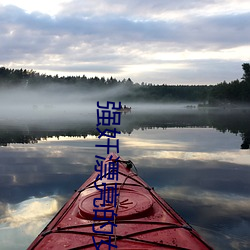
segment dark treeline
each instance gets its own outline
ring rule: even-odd
[[[221,83],[214,86],[211,91],[209,97],[209,103],[212,104],[229,103],[227,102],[236,103],[250,103],[250,64],[245,62],[242,66],[244,73],[241,79],[241,81],[237,79],[237,80],[232,81],[229,83],[225,82],[225,81]]]
[[[96,77],[87,78],[85,75],[81,76],[74,76],[60,77],[57,75],[53,76],[45,74],[41,74],[33,70],[19,69],[10,69],[3,67],[0,68],[0,86],[5,88],[12,87],[34,88],[51,85],[52,84],[63,84],[69,86],[80,88],[85,92],[92,90],[98,89],[99,91],[116,87],[122,87],[120,93],[116,96],[118,100],[141,101],[152,101],[156,102],[185,101],[200,102],[207,103],[210,105],[218,105],[232,103],[250,103],[250,64],[245,62],[242,66],[244,72],[241,80],[235,80],[228,83],[225,81],[216,85],[194,85],[190,86],[182,85],[154,85],[150,83],[134,83],[130,78],[121,80],[118,80],[112,77],[105,79],[103,76],[102,78]]]

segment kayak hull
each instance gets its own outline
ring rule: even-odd
[[[203,249],[212,249],[188,223],[179,215],[175,212],[171,206],[167,203],[145,182],[131,169],[131,162],[127,162],[119,158],[119,169],[118,180],[109,180],[105,179],[106,186],[116,190],[118,200],[116,205],[112,203],[103,204],[100,198],[100,193],[99,189],[102,185],[103,179],[98,178],[98,173],[94,172],[90,177],[74,194],[71,198],[37,237],[28,249],[115,249],[115,245],[119,249],[190,249],[194,250]],[[108,156],[104,162],[106,164],[115,160],[120,156],[113,153]],[[101,217],[105,216],[106,220],[99,220],[100,210],[102,210]],[[103,195],[109,196],[107,191]],[[111,213],[112,209],[115,213]]]

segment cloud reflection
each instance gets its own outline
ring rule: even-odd
[[[250,199],[249,197],[233,194],[228,194],[219,192],[215,192],[203,191],[199,189],[195,191],[193,188],[185,187],[169,187],[165,187],[157,188],[157,193],[159,193],[164,199],[168,200],[168,198],[186,202],[190,204],[191,203],[202,206],[209,206],[211,207],[216,206],[220,208],[217,212],[215,216],[223,215],[234,214],[234,216],[239,216],[243,214],[248,214],[250,210]],[[210,214],[210,218],[214,215]]]
[[[3,213],[3,214],[0,218],[0,235],[1,249],[25,249],[34,239],[42,230],[45,226],[52,218],[62,205],[63,201],[62,197],[58,196],[45,196],[47,197],[37,198],[33,197],[27,200],[21,202],[17,204],[6,204],[2,203],[0,207]]]
[[[181,214],[190,223],[191,223],[206,240],[211,243],[214,249],[249,249],[250,245],[250,226],[249,222],[250,218],[249,214],[250,208],[250,198],[245,196],[219,192],[211,192],[198,189],[193,189],[189,187],[167,187],[157,188],[156,191],[168,202],[173,206],[175,210]]]
[[[155,152],[152,156],[156,158],[173,159],[193,160],[206,161],[216,161],[225,162],[244,165],[249,166],[250,158],[249,152],[245,151],[237,150],[233,150],[231,151],[210,152],[190,152],[170,151],[165,151]]]
[[[7,204],[5,212],[5,216],[0,219],[0,224],[4,224],[4,225],[12,228],[19,227],[26,224],[25,230],[26,234],[34,234],[33,230],[33,226],[37,227],[35,221],[40,221],[44,218],[50,217],[57,212],[59,208],[59,204],[56,197],[50,196],[52,197],[48,197],[36,198],[34,197],[17,204],[13,205],[14,204]]]
[[[169,160],[173,159],[189,161],[189,160],[204,161],[216,161],[244,165],[249,167],[250,156],[248,151],[239,150],[235,150],[234,145],[241,142],[240,136],[236,136],[228,132],[226,133],[222,133],[212,128],[168,128],[166,129],[151,129],[150,132],[139,130],[133,132],[133,136],[121,135],[121,141],[124,151],[133,148],[133,152],[130,152],[130,157],[137,158],[146,158],[151,161],[160,159]]]
[[[222,133],[210,128],[192,128],[185,129],[175,128],[167,129],[136,130],[130,135],[120,134],[120,155],[125,159],[131,159],[135,164],[141,177],[150,185],[155,187],[156,191],[165,199],[190,223],[216,232],[209,242],[213,242],[220,247],[214,249],[244,249],[241,244],[245,239],[250,238],[249,210],[250,212],[249,185],[250,169],[247,164],[250,160],[248,151],[235,150],[235,145],[239,143],[240,137],[226,132]],[[78,188],[89,176],[94,171],[95,155],[100,153],[94,146],[99,139],[95,137],[79,138],[65,138],[61,137],[60,140],[53,138],[31,145],[12,144],[7,148],[3,148],[0,154],[1,179],[0,186],[1,190],[0,198],[3,202],[0,206],[0,211],[3,215],[0,219],[1,229],[0,242],[6,242],[5,246],[10,246],[13,235],[17,235],[19,244],[26,239],[26,247],[42,229],[46,218],[46,223],[50,220],[51,214],[59,208],[57,196],[50,196],[54,194],[59,194],[67,199],[71,196],[73,189]],[[12,246],[8,249],[23,249],[25,246]],[[220,232],[227,236],[219,238],[216,244],[216,238]],[[234,239],[236,237],[245,237],[242,241]],[[26,199],[32,195],[40,198]],[[31,235],[34,230],[34,236]]]

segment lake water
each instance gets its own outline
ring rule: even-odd
[[[216,249],[250,249],[250,152],[249,148],[250,134],[250,110],[200,110],[196,108],[188,109],[183,105],[175,106],[157,106],[141,107],[134,105],[132,112],[122,115],[119,138],[120,154],[123,158],[132,160],[136,166],[141,177],[151,186],[211,244]],[[95,155],[106,156],[106,150],[94,146],[101,141],[97,138],[95,110],[84,113],[76,113],[64,110],[61,116],[55,115],[53,110],[43,114],[43,109],[35,107],[36,116],[5,117],[0,119],[0,239],[1,249],[25,249],[73,193],[90,175],[94,171]]]

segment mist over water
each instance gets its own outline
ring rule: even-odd
[[[3,140],[5,144],[9,142],[21,142],[20,137],[30,135],[31,141],[45,137],[47,133],[40,133],[38,137],[36,131],[40,129],[50,131],[50,136],[54,136],[71,135],[70,130],[74,130],[74,136],[86,136],[87,134],[96,135],[95,127],[97,122],[96,118],[97,102],[106,107],[108,101],[114,101],[118,106],[119,100],[124,107],[124,105],[132,108],[130,112],[122,112],[122,117],[121,132],[130,134],[134,129],[151,127],[173,127],[177,126],[184,127],[204,127],[208,126],[223,131],[228,130],[235,134],[240,133],[244,141],[242,146],[248,149],[250,140],[250,132],[248,128],[250,123],[250,109],[228,109],[222,108],[216,109],[198,108],[198,103],[150,103],[146,100],[143,102],[134,102],[129,97],[130,93],[128,89],[123,86],[117,86],[109,90],[89,89],[85,89],[74,86],[70,86],[63,84],[54,84],[41,87],[25,87],[0,89],[0,136],[3,137],[1,131],[17,130],[21,132],[17,135],[13,135],[12,140],[8,140],[5,132]],[[126,94],[129,98],[118,99]]]
[[[119,101],[119,96],[126,94],[129,95],[129,91],[124,87],[119,86],[109,90],[101,90],[96,89],[87,90],[61,84],[54,84],[43,87],[31,88],[25,87],[0,89],[0,120],[2,123],[10,121],[15,123],[22,122],[32,123],[36,122],[57,121],[65,120],[66,121],[74,120],[81,121],[87,121],[92,120],[97,108],[97,102],[99,101],[101,105],[106,105],[107,101],[115,101],[118,105]],[[144,102],[132,102],[129,98],[121,102],[122,104],[132,108],[133,112],[160,112],[184,110],[189,103],[160,104]]]
[[[78,92],[75,88],[75,90],[70,89],[70,87],[60,86],[53,86],[49,87],[35,89],[24,89],[20,88],[10,89],[1,90],[0,95],[0,105],[1,119],[9,119],[13,120],[18,119],[25,120],[30,121],[28,120],[58,119],[67,118],[67,116],[71,116],[71,118],[79,118],[81,114],[87,114],[92,111],[94,107],[94,103],[92,98],[92,94],[82,93]]]
[[[125,159],[131,159],[136,165],[142,178],[150,185],[192,225],[217,249],[246,249],[250,246],[249,237],[250,219],[247,213],[250,208],[249,193],[249,150],[240,150],[243,140],[248,144],[250,119],[249,110],[233,109],[199,109],[196,103],[164,103],[132,102],[129,98],[119,99],[122,94],[130,94],[125,88],[119,87],[106,91],[82,89],[70,86],[54,85],[36,88],[0,89],[0,189],[0,239],[3,249],[22,249],[26,248],[61,206],[84,181],[93,171],[95,154],[106,155],[106,148],[100,153],[95,147],[99,142],[96,126],[97,119],[96,114],[97,102],[104,106],[110,101],[115,101],[132,108],[130,113],[121,112],[120,139],[120,155]],[[16,243],[11,242],[14,234]]]

